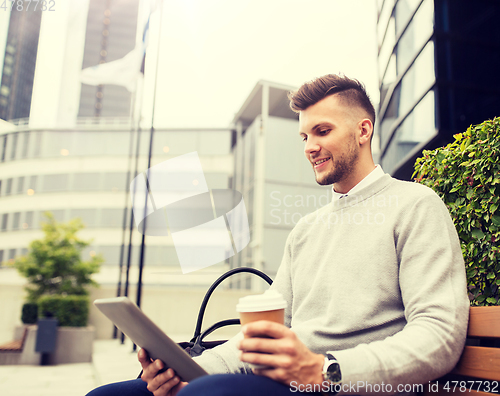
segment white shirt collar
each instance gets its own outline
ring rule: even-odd
[[[337,200],[354,193],[373,183],[379,179],[379,178],[383,177],[385,173],[378,163],[373,171],[372,171],[364,178],[350,190],[344,194],[336,192],[332,185],[332,194],[333,192],[332,201]]]

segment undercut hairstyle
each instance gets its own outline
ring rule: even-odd
[[[373,125],[375,124],[375,110],[367,93],[364,85],[356,79],[351,79],[343,75],[329,74],[315,79],[302,85],[297,91],[289,92],[288,97],[290,101],[290,106],[293,111],[297,113],[306,109],[328,96],[336,94],[345,105],[350,106],[356,106],[362,108],[367,114]]]

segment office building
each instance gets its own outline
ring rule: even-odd
[[[0,118],[5,120],[29,117],[36,61],[41,18],[42,14],[41,9],[27,8],[27,4],[23,4],[20,11],[16,5],[10,12],[6,41],[3,55],[3,64],[1,68],[0,91]],[[0,12],[7,12],[7,10],[0,10]]]
[[[130,197],[125,196],[128,189],[127,179],[131,180],[133,176],[127,176],[127,170],[134,172],[135,157],[129,158],[131,131],[121,126],[78,127],[72,130],[58,129],[45,129],[35,130],[3,123],[4,132],[0,134],[0,262],[6,263],[27,252],[29,242],[42,236],[40,225],[46,211],[50,211],[58,221],[67,221],[76,217],[81,218],[86,227],[81,233],[82,239],[93,239],[92,243],[83,254],[83,258],[100,253],[105,259],[101,272],[96,278],[103,285],[117,284],[118,279],[118,268],[122,238],[124,206],[130,207]],[[194,151],[198,152],[208,187],[212,189],[223,189],[228,188],[233,166],[230,150],[231,132],[229,128],[199,130],[159,130],[155,131],[151,166],[174,157]],[[225,264],[208,268],[212,275],[206,276],[195,274],[191,277],[182,275],[174,246],[170,237],[160,237],[148,236],[145,258],[145,284],[156,285],[196,284],[201,281],[204,286],[213,280],[213,273],[220,274]],[[140,139],[138,172],[146,171],[150,132],[142,131]],[[137,267],[141,236],[135,228],[133,235],[133,248],[131,264],[135,272]],[[132,153],[136,152],[136,134],[133,139]],[[137,281],[136,271],[130,282]],[[125,239],[128,246],[128,232]]]
[[[497,21],[500,16],[500,2],[492,0],[481,0],[473,2],[466,0],[378,0],[377,32],[379,49],[380,102],[377,132],[380,138],[380,162],[385,171],[398,178],[410,180],[415,160],[424,149],[434,149],[453,141],[453,135],[464,131],[472,124],[476,124],[499,115],[500,99],[500,26]]]
[[[136,35],[139,0],[116,0],[110,1],[90,0],[89,4],[82,69],[122,58],[134,48],[136,43]],[[78,117],[129,117],[131,101],[131,93],[121,86],[109,85],[93,86],[82,84],[81,89]]]

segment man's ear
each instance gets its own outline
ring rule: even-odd
[[[371,137],[373,133],[373,123],[368,119],[363,119],[359,124],[359,133],[360,133],[359,137],[359,141],[360,145],[364,145],[366,144],[370,145]]]

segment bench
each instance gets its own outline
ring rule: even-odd
[[[26,365],[38,365],[40,362],[40,354],[35,352],[36,330],[36,326],[33,325],[18,326],[15,331],[14,341],[11,341],[4,344],[0,345],[0,365],[18,365],[22,364]]]
[[[23,349],[27,336],[28,332],[28,328],[26,326],[23,331],[23,334],[21,338],[13,341],[8,342],[4,344],[0,345],[0,353],[5,352],[14,352],[21,353]]]
[[[429,396],[464,395],[469,394],[481,396],[487,396],[500,393],[500,305],[490,307],[471,307],[470,311],[466,345],[459,361],[455,368],[448,374],[428,384],[424,384],[423,396]]]

